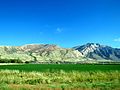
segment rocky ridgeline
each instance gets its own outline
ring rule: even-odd
[[[77,46],[72,48],[62,48],[56,45],[44,44],[30,44],[22,46],[0,46],[0,61],[1,59],[3,63],[4,61],[2,60],[18,60],[17,62],[21,61],[24,62],[31,62],[35,63],[52,62],[50,63],[59,62],[78,62],[76,63],[83,62],[87,63],[90,62],[94,63],[92,62],[105,61],[120,61],[120,49],[113,48],[111,47],[98,44],[94,43],[88,43],[86,44],[81,46]],[[13,62],[15,61],[11,61]]]
[[[88,43],[85,45],[73,47],[73,49],[77,50],[82,53],[83,56],[97,60],[102,60],[103,59],[107,60],[120,61],[120,49],[110,47],[110,46],[101,45],[96,43]]]
[[[10,46],[1,46],[0,49],[0,59],[18,59],[22,61],[23,62],[29,61],[32,62],[53,62],[60,61],[64,61],[68,62],[66,61],[72,62],[81,60],[82,56],[83,57],[81,53],[77,50],[71,49],[62,48],[58,46],[54,45],[44,44],[46,45],[40,44],[28,44],[30,45],[18,46],[20,47]]]

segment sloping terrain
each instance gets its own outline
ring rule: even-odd
[[[22,62],[30,61],[37,62],[48,62],[63,61],[71,61],[71,62],[75,61],[79,61],[80,59],[81,57],[82,59],[82,54],[77,50],[71,49],[67,49],[59,47],[60,46],[45,44],[46,45],[41,44],[37,45],[38,44],[28,44],[30,45],[18,46],[20,47],[10,46],[1,46],[0,49],[0,59],[17,59],[22,60]]]
[[[120,60],[120,49],[110,47],[110,46],[101,45],[96,43],[88,43],[85,45],[73,47],[76,51],[77,50],[82,53],[83,56],[94,59],[99,60],[105,59],[106,60],[117,60],[115,61]]]
[[[100,61],[104,60],[102,61],[120,61],[120,49],[114,48],[107,46],[94,43],[88,43],[86,44],[81,46],[77,46],[72,48],[62,48],[56,45],[44,44],[31,44],[20,46],[0,46],[0,62],[25,62],[40,63],[51,62],[49,63],[63,62],[61,63],[68,62],[76,62],[91,63]]]

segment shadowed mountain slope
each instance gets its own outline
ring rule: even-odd
[[[110,60],[120,60],[120,49],[110,47],[110,46],[101,45],[96,43],[87,43],[87,44],[80,46],[73,47],[73,49],[77,50],[82,53],[83,56],[90,58],[99,60],[103,59]]]

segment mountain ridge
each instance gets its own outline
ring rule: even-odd
[[[99,59],[114,60],[120,60],[120,49],[116,48],[113,48],[109,46],[105,45],[101,45],[97,43],[87,43],[87,44],[79,46],[73,47],[73,49],[77,50],[83,54],[84,56],[94,59]]]
[[[57,45],[53,44],[28,44],[20,46],[0,46],[0,58],[1,60],[12,59],[18,59],[22,61],[23,62],[39,62],[37,63],[44,62],[81,62],[83,61],[88,62],[95,61],[95,62],[104,60],[109,61],[120,61],[120,49],[116,48],[113,48],[109,46],[105,45],[101,45],[98,43],[88,43],[83,45],[72,47],[74,48],[63,48]]]
[[[19,59],[23,61],[21,62],[32,61],[43,62],[47,62],[52,61],[50,62],[61,61],[61,62],[64,61],[62,62],[66,61],[70,61],[72,62],[78,60],[78,62],[81,57],[82,59],[82,54],[77,50],[65,48],[62,48],[56,45],[44,44],[28,44],[30,45],[17,46],[0,46],[0,56],[1,56],[0,58],[3,59]]]

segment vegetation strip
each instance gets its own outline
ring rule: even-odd
[[[11,88],[11,86],[15,86],[21,88],[22,88],[22,85],[27,85],[25,86],[34,87],[30,89],[30,90],[34,90],[33,88],[44,88],[44,87],[49,88],[61,88],[59,89],[66,88],[87,88],[92,90],[93,89],[97,89],[113,90],[120,89],[120,65],[90,65],[68,64],[62,64],[58,65],[54,64],[26,64],[22,65],[22,64],[20,65],[4,65],[0,66],[0,90],[3,90],[3,88]],[[41,87],[42,85],[43,87]]]
[[[106,88],[111,89],[120,88],[120,71],[112,71],[104,72],[100,71],[94,72],[96,71],[86,72],[82,72],[76,71],[66,72],[62,70],[61,71],[51,72],[21,72],[18,70],[1,70],[0,73],[0,84],[3,85],[12,85],[10,84],[19,85],[26,85],[24,84],[31,85],[44,85],[48,87],[49,88],[88,88],[92,89],[93,88]]]
[[[73,71],[71,70],[75,71],[73,70],[78,71],[104,71],[119,70],[120,72],[120,64],[115,65],[117,64],[108,65],[110,64],[105,65],[107,64],[103,65],[104,64],[58,64],[60,65],[56,64],[21,64],[19,65],[4,65],[0,66],[0,69],[5,69],[3,70],[7,69],[12,70],[27,71],[33,71],[42,72],[46,72],[50,71],[51,72],[63,70],[66,71]]]

